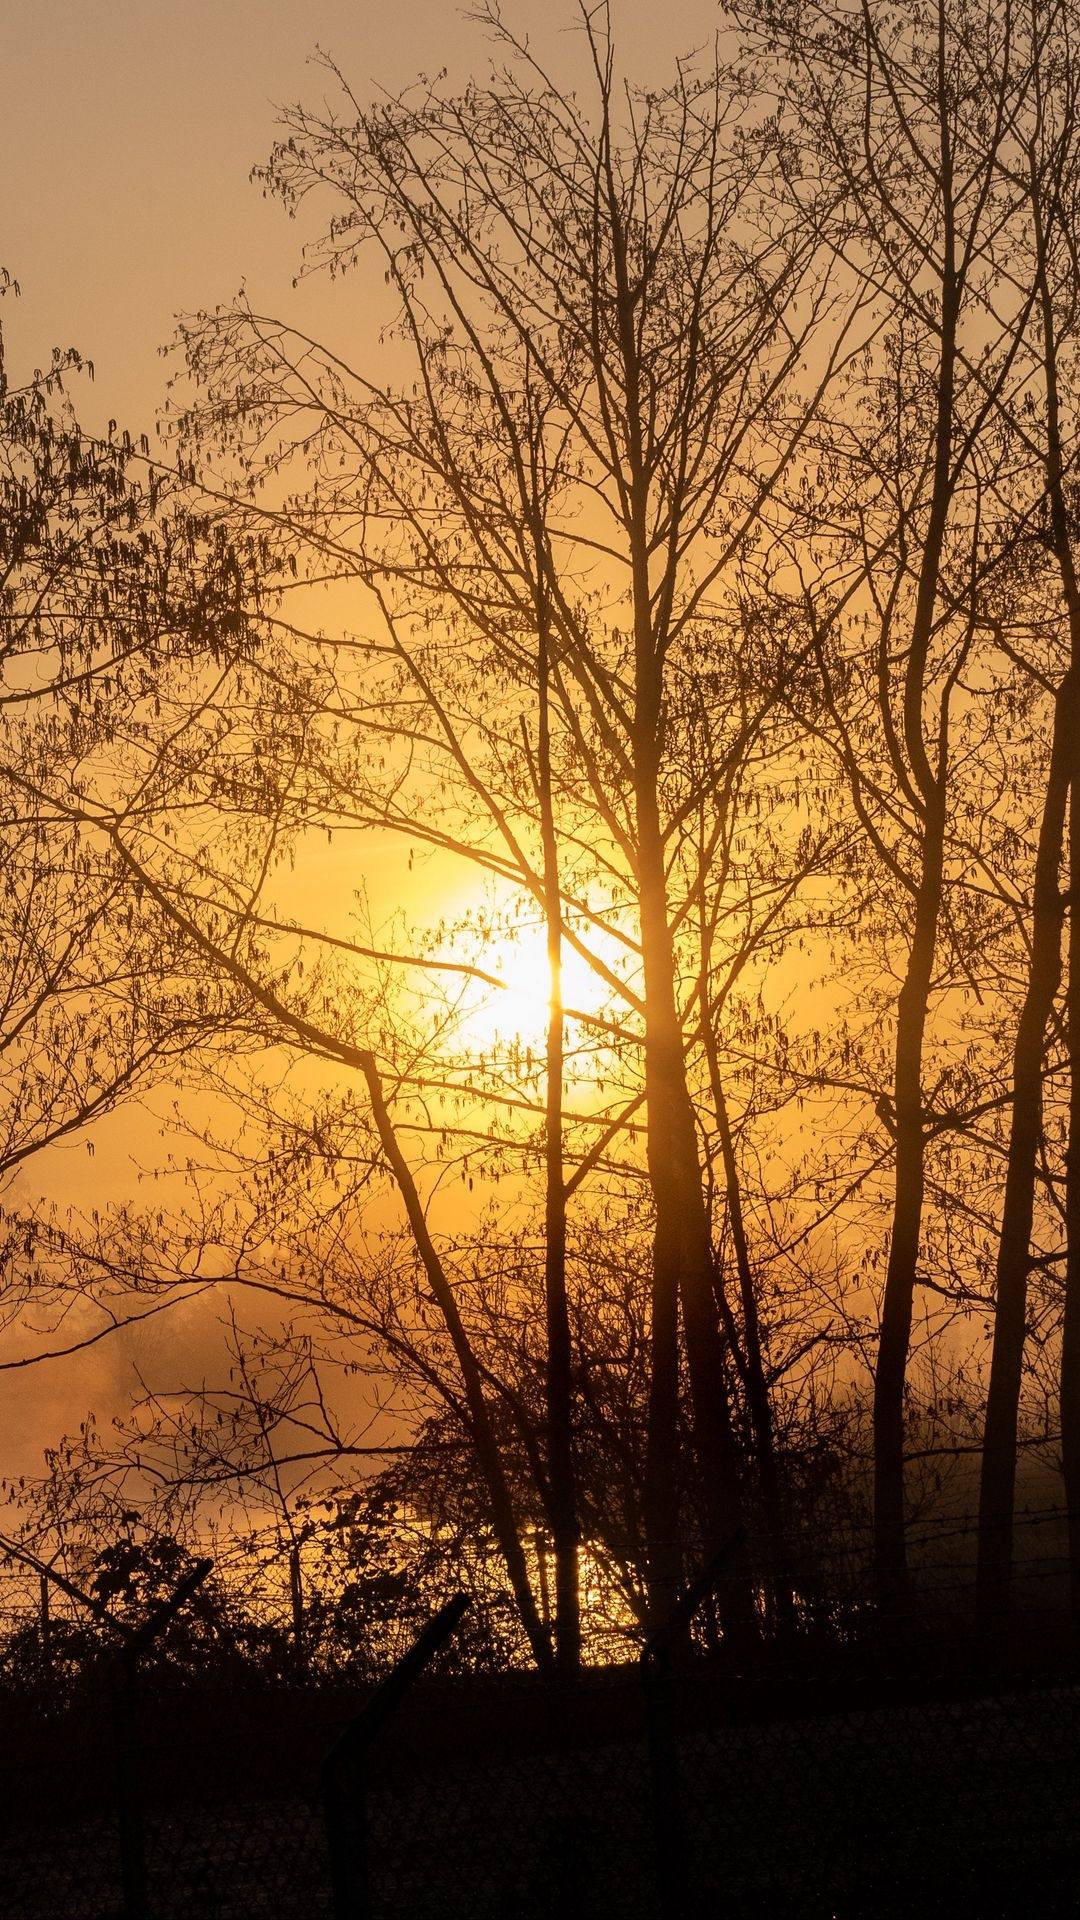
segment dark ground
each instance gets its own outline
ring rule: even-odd
[[[571,1702],[554,1697],[529,1676],[421,1685],[372,1749],[367,1770],[371,1920],[487,1920],[656,1915],[658,1843],[674,1914],[855,1919],[877,1915],[1008,1916],[1080,1913],[1080,1686],[1034,1626],[1018,1645],[1026,1655],[990,1689],[963,1641],[892,1675],[851,1659],[815,1674],[736,1675],[689,1667],[671,1683],[667,1819],[657,1830],[640,1682],[635,1669],[594,1676]],[[316,1920],[330,1912],[327,1854],[317,1790],[319,1758],[357,1702],[341,1688],[210,1689],[160,1684],[144,1692],[140,1740],[152,1920]],[[3,1716],[2,1791],[8,1819],[0,1850],[0,1913],[12,1920],[97,1920],[120,1909],[118,1850],[106,1696],[47,1714],[9,1702]]]

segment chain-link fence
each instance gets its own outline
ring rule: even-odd
[[[762,1915],[978,1915],[1080,1912],[1079,1692],[1074,1690],[756,1719],[745,1700],[738,1718],[677,1733],[676,1815],[665,1834],[658,1830],[646,1740],[597,1739],[489,1761],[468,1757],[438,1776],[422,1773],[383,1784],[371,1794],[370,1907],[373,1920],[403,1913],[424,1920],[452,1914],[468,1920],[565,1915]]]
[[[79,1695],[44,1712],[25,1701],[6,1726],[5,1832],[0,1842],[0,1914],[22,1920],[233,1920],[262,1915],[281,1920],[541,1920],[542,1915],[703,1920],[705,1915],[816,1916],[1074,1914],[1080,1910],[1080,1688],[1057,1660],[989,1671],[987,1650],[925,1637],[899,1666],[847,1659],[738,1668],[691,1651],[690,1625],[711,1584],[703,1579],[633,1667],[590,1672],[571,1685],[525,1673],[432,1677],[426,1664],[462,1621],[463,1602],[451,1603],[361,1707],[342,1687],[220,1688],[216,1696],[189,1676],[168,1683],[157,1673],[130,1697],[131,1668],[105,1661]]]
[[[294,1800],[246,1800],[239,1793],[225,1805],[198,1803],[153,1811],[146,1816],[144,1835],[147,1868],[142,1912],[159,1920],[256,1920],[319,1920],[332,1914],[324,1832],[317,1805]],[[9,1825],[0,1847],[0,1909],[13,1920],[124,1920],[133,1909],[125,1907],[120,1834],[117,1819],[98,1817],[58,1828],[25,1821]]]
[[[370,1758],[363,1797],[366,1831],[346,1904],[334,1907],[330,1848],[319,1797],[245,1797],[242,1781],[218,1801],[195,1795],[145,1813],[145,1913],[159,1920],[321,1919],[335,1914],[355,1920],[495,1920],[562,1916],[751,1915],[1021,1915],[1080,1911],[1080,1689],[1071,1688],[826,1711],[817,1702],[782,1718],[745,1697],[719,1720],[684,1698],[693,1678],[683,1677],[675,1706],[675,1817],[665,1832],[658,1824],[645,1730],[607,1724],[607,1716],[551,1706],[551,1723],[481,1741],[472,1734],[425,1754],[417,1739],[424,1706]],[[25,1819],[9,1823],[0,1850],[0,1909],[13,1920],[100,1920],[125,1912],[117,1820],[99,1815],[58,1827]]]

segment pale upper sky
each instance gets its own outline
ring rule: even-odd
[[[20,280],[24,298],[4,313],[16,366],[20,348],[37,363],[53,344],[77,345],[95,360],[99,387],[89,407],[138,431],[151,430],[166,373],[155,350],[170,337],[175,312],[229,297],[244,278],[258,301],[285,302],[300,236],[277,206],[264,201],[247,177],[273,141],[274,103],[320,96],[325,76],[305,64],[317,44],[333,54],[359,96],[447,67],[455,79],[487,67],[485,34],[445,0],[106,0],[3,0],[0,10],[0,261]],[[709,41],[718,26],[715,0],[683,0],[659,9],[652,0],[613,0],[612,16],[625,67],[635,79],[661,80],[676,56]],[[573,0],[507,0],[505,16],[526,30],[554,75],[581,75],[583,57]]]

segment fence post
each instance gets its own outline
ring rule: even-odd
[[[404,1696],[460,1622],[470,1603],[469,1596],[459,1592],[441,1608],[325,1755],[320,1773],[335,1920],[370,1920],[372,1909],[368,1848],[367,1791],[367,1756],[374,1738],[399,1707]]]
[[[138,1657],[158,1636],[212,1569],[213,1560],[202,1558],[139,1628],[132,1630],[111,1616],[102,1600],[83,1591],[54,1565],[8,1539],[0,1539],[3,1551],[37,1571],[40,1580],[41,1629],[44,1636],[48,1628],[48,1584],[53,1585],[86,1610],[106,1629],[120,1635],[120,1650],[109,1662],[123,1901],[122,1920],[147,1920],[146,1878],[140,1769],[138,1763]]]
[[[666,1620],[648,1637],[638,1659],[644,1691],[657,1890],[657,1908],[662,1920],[686,1920],[691,1911],[690,1881],[674,1719],[672,1652],[689,1628],[700,1605],[710,1593],[746,1535],[740,1527],[690,1583],[675,1604]]]
[[[139,1761],[139,1659],[211,1571],[213,1562],[206,1558],[198,1563],[137,1630],[125,1631],[123,1642],[113,1659],[111,1677],[120,1852],[123,1920],[149,1920],[143,1810],[142,1777]]]
[[[48,1575],[42,1572],[39,1576],[39,1636],[43,1670],[47,1676],[52,1676],[52,1646],[50,1600],[50,1585]]]
[[[111,1683],[114,1747],[121,1874],[123,1920],[148,1920],[143,1811],[138,1762],[138,1686],[137,1663],[127,1647],[122,1647],[114,1656]]]
[[[674,1736],[669,1644],[654,1650],[648,1643],[641,1657],[641,1671],[644,1688],[658,1911],[663,1920],[680,1920],[687,1914],[687,1877],[677,1750]]]
[[[304,1649],[304,1599],[303,1574],[299,1544],[294,1542],[289,1554],[289,1574],[294,1646],[298,1658],[302,1656]]]

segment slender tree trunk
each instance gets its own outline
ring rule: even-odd
[[[1067,1020],[1070,1083],[1065,1205],[1067,1249],[1061,1360],[1060,1405],[1062,1460],[1068,1519],[1070,1602],[1074,1623],[1080,1626],[1080,914],[1076,905],[1080,897],[1080,781],[1074,769],[1069,808],[1069,898]]]
[[[654,602],[650,573],[648,407],[643,405],[634,291],[619,200],[611,164],[610,127],[605,130],[604,151],[622,367],[625,382],[626,466],[623,490],[631,567],[635,701],[632,744],[638,887],[645,1004],[645,1067],[649,1175],[654,1207],[651,1367],[644,1498],[651,1612],[655,1620],[667,1614],[679,1587],[683,1562],[679,1532],[679,1314],[681,1308],[709,1552],[718,1551],[738,1525],[741,1508],[737,1451],[730,1410],[724,1348],[713,1292],[713,1256],[677,998],[674,949],[668,910],[666,851],[659,815],[665,623],[672,602],[675,556],[669,546],[664,583]],[[754,1611],[749,1583],[734,1570],[717,1593],[724,1630],[744,1640],[753,1631]]]
[[[549,1008],[546,1041],[545,1148],[545,1286],[547,1353],[546,1397],[548,1474],[555,1561],[555,1616],[556,1660],[560,1671],[574,1673],[580,1664],[579,1529],[573,1441],[573,1361],[566,1274],[566,1193],[564,1176],[562,1086],[564,1069],[565,1027],[562,991],[562,920],[557,837],[552,792],[550,721],[550,632],[542,584],[538,587],[539,665],[538,780],[543,850],[543,875],[549,990]]]
[[[924,1125],[922,1095],[922,1055],[941,903],[946,808],[944,782],[926,810],[914,931],[905,978],[899,998],[894,1073],[896,1148],[894,1203],[876,1366],[873,1416],[875,1487],[875,1577],[878,1602],[886,1619],[894,1621],[907,1605],[908,1591],[904,1502],[904,1397],[920,1239],[924,1185]]]
[[[711,1012],[710,989],[711,940],[707,929],[703,893],[699,985],[702,1041],[706,1056],[724,1176],[726,1203],[732,1238],[743,1323],[741,1343],[728,1301],[723,1275],[714,1261],[714,1292],[731,1353],[743,1382],[753,1437],[758,1484],[767,1539],[775,1613],[780,1623],[790,1624],[792,1593],[784,1533],[780,1479],[776,1456],[771,1402],[763,1357],[756,1292],[743,1211],[741,1181]]]
[[[1060,983],[1062,906],[1060,886],[1065,808],[1069,809],[1069,903],[1067,1025],[1070,1066],[1069,1135],[1066,1162],[1066,1275],[1061,1364],[1062,1454],[1069,1519],[1071,1585],[1074,1601],[1080,1593],[1080,1404],[1080,1094],[1076,1064],[1076,1037],[1080,1032],[1080,933],[1075,905],[1080,866],[1080,744],[1077,677],[1080,670],[1080,599],[1065,492],[1055,314],[1048,272],[1048,234],[1033,152],[1029,156],[1037,290],[1042,329],[1046,416],[1046,481],[1051,535],[1069,627],[1071,660],[1055,698],[1048,779],[1036,858],[1030,973],[1014,1054],[1013,1116],[998,1262],[998,1283],[981,1486],[978,1601],[984,1619],[1001,1613],[1008,1604],[1012,1565],[1017,1436],[1038,1144],[1042,1120],[1042,1074],[1046,1029]]]
[[[709,1551],[716,1551],[738,1526],[741,1510],[738,1462],[728,1396],[727,1369],[713,1291],[713,1256],[692,1107],[686,1080],[684,1041],[676,1002],[674,953],[668,914],[664,849],[658,813],[654,728],[637,762],[636,798],[641,926],[646,1011],[645,1072],[648,1119],[648,1166],[655,1211],[652,1375],[646,1485],[646,1523],[652,1562],[659,1578],[658,1606],[678,1580],[680,1557],[677,1533],[678,1443],[678,1309],[682,1309],[697,1455],[704,1499]],[[746,1583],[733,1575],[721,1600],[727,1630],[745,1634],[751,1630],[753,1609]]]
[[[941,339],[937,381],[933,482],[904,683],[903,738],[913,783],[904,781],[922,816],[914,927],[905,978],[898,1000],[894,1074],[896,1146],[894,1203],[874,1385],[875,1581],[878,1603],[886,1620],[898,1621],[909,1601],[904,1494],[904,1397],[922,1221],[925,1141],[922,1093],[923,1048],[941,907],[947,805],[948,696],[940,713],[936,769],[931,766],[925,738],[923,710],[942,559],[955,479],[952,470],[956,348],[962,290],[956,272],[951,148],[943,67],[941,74],[941,181],[944,227],[944,262],[941,299]],[[939,17],[939,47],[944,60],[943,13]]]
[[[985,1621],[999,1616],[1008,1604],[1012,1559],[1017,1434],[1038,1150],[1042,1121],[1042,1079],[1047,1027],[1061,979],[1061,938],[1063,907],[1060,885],[1069,776],[1070,735],[1077,725],[1074,680],[1070,672],[1055,699],[1050,765],[1036,856],[1029,976],[1014,1046],[1009,1151],[997,1260],[994,1330],[981,1471],[977,1584],[977,1610]]]
[[[576,1672],[580,1658],[579,1535],[573,1443],[573,1389],[571,1341],[566,1292],[566,1212],[561,1149],[561,1112],[557,1112],[562,1072],[562,1010],[553,993],[548,1033],[547,1063],[548,1087],[546,1134],[547,1185],[546,1211],[545,1284],[547,1324],[547,1442],[551,1516],[555,1556],[556,1652],[559,1668]],[[552,960],[552,980],[557,979],[556,962]]]
[[[513,1502],[483,1389],[482,1376],[448,1276],[431,1236],[420,1196],[391,1121],[374,1056],[358,1055],[382,1148],[397,1181],[420,1257],[458,1362],[478,1463],[488,1492],[494,1533],[505,1563],[521,1621],[535,1661],[542,1670],[551,1666],[551,1645],[536,1606]]]
[[[639,789],[638,812],[642,942],[645,980],[646,1022],[645,1062],[648,1166],[654,1206],[649,1395],[644,1494],[644,1516],[649,1565],[650,1611],[655,1625],[664,1619],[674,1603],[682,1583],[681,1486],[679,1455],[679,1296],[682,1261],[682,1230],[674,1155],[674,1135],[680,1124],[672,1108],[678,1105],[673,1022],[669,1017],[666,1037],[658,1032],[657,1005],[667,923],[663,886],[659,900],[655,874],[659,828],[647,790]],[[640,844],[648,836],[655,844],[647,857]]]
[[[1065,1194],[1066,1264],[1061,1356],[1060,1411],[1063,1474],[1068,1518],[1070,1599],[1074,1622],[1080,1622],[1080,908],[1080,715],[1077,710],[1080,687],[1080,595],[1065,488],[1066,463],[1063,456],[1055,315],[1048,272],[1048,240],[1035,168],[1032,160],[1032,208],[1043,333],[1047,431],[1047,488],[1052,538],[1069,625],[1070,665],[1055,706],[1054,746],[1061,726],[1068,754],[1069,806],[1068,829],[1068,970],[1066,1020],[1069,1067],[1069,1107]]]
[[[763,1513],[769,1544],[777,1610],[781,1618],[791,1615],[790,1573],[784,1531],[782,1499],[771,1404],[763,1357],[755,1289],[743,1211],[741,1186],[726,1098],[717,1063],[714,1075],[714,1099],[725,1180],[726,1195],[742,1312],[746,1395],[754,1439]]]
[[[1069,1077],[1069,1104],[1065,1202],[1066,1266],[1061,1356],[1060,1411],[1063,1476],[1068,1516],[1070,1601],[1074,1622],[1080,1624],[1080,906],[1080,717],[1076,712],[1078,688],[1074,696],[1066,729],[1070,750],[1068,921],[1068,972],[1066,1013]],[[1052,487],[1052,502],[1064,592],[1069,613],[1072,648],[1070,678],[1080,675],[1080,586],[1076,574],[1060,476],[1060,453],[1053,463],[1060,483]],[[1056,412],[1056,381],[1050,385]],[[1051,450],[1058,450],[1055,434]]]

